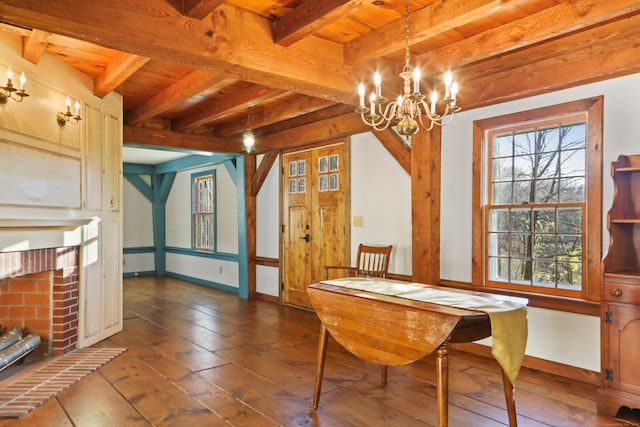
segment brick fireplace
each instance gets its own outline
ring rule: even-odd
[[[61,247],[0,253],[0,324],[4,330],[16,326],[24,328],[26,333],[35,333],[41,337],[41,345],[33,352],[38,355],[61,355],[76,349],[78,338],[79,268],[79,247]]]

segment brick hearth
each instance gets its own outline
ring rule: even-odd
[[[26,333],[37,333],[43,342],[35,352],[40,355],[61,355],[77,349],[79,262],[79,247],[62,247],[14,252],[0,253],[0,324],[4,330],[16,325],[24,328]]]

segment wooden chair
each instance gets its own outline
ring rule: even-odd
[[[329,269],[340,269],[344,270],[348,273],[348,277],[376,277],[385,278],[387,274],[390,255],[392,249],[392,245],[386,246],[374,246],[359,244],[355,267],[335,266],[325,266],[325,278],[329,279]],[[381,383],[383,387],[387,384],[387,365],[381,365]]]
[[[392,245],[386,246],[374,246],[359,244],[355,267],[345,266],[325,266],[325,279],[329,279],[329,270],[334,269],[340,269],[345,271],[348,275],[340,277],[378,277],[385,278],[387,274]]]

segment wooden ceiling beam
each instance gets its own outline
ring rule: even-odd
[[[299,95],[295,95],[275,107],[257,108],[251,111],[250,127],[254,129],[259,128],[323,109],[333,105],[331,101]],[[215,127],[215,135],[222,137],[227,137],[241,132],[246,129],[247,125],[245,122],[232,121],[227,122]]]
[[[32,30],[30,35],[22,37],[22,57],[34,64],[38,64],[41,57],[44,52],[50,37],[51,37],[51,33],[38,30]]]
[[[269,125],[256,130],[255,132],[257,137],[280,132],[293,128],[303,126],[317,121],[321,121],[353,112],[353,106],[338,104],[333,106],[303,115],[296,116],[296,117]]]
[[[270,171],[273,164],[278,158],[279,152],[274,150],[275,151],[269,151],[265,153],[257,169],[255,174],[251,180],[250,191],[251,196],[256,197]]]
[[[209,102],[205,102],[198,105],[198,111],[187,115],[183,118],[172,122],[172,129],[179,132],[209,123],[227,117],[232,114],[237,113],[246,112],[250,106],[256,105],[267,100],[283,95],[283,91],[267,87],[257,85],[253,85],[232,97],[225,97],[222,101],[216,100]],[[246,121],[242,121],[246,126]]]
[[[102,98],[114,90],[135,73],[140,68],[148,62],[151,58],[119,52],[116,56],[107,66],[104,71],[93,79],[93,93],[98,97]]]
[[[416,57],[415,62],[420,64],[422,69],[439,72],[445,72],[447,67],[455,66],[457,67],[479,61],[489,57],[500,55],[544,41],[552,34],[556,37],[587,28],[595,24],[621,18],[640,11],[640,3],[636,0],[609,0],[605,2],[601,1],[585,2],[578,4],[571,2],[565,2],[512,22],[451,44]]]
[[[459,96],[459,105],[466,109],[471,109],[532,96],[640,72],[640,65],[636,56],[628,54],[640,44],[640,14],[632,17],[593,28],[580,33],[575,33],[545,44],[536,46],[506,55],[501,60],[508,64],[523,64],[519,67],[511,66],[503,68],[498,65],[489,69],[483,62],[460,69],[460,74],[464,74],[466,79],[462,84],[463,89]],[[547,56],[540,57],[542,50]],[[592,40],[601,40],[596,45]],[[535,61],[531,58],[542,58]]]
[[[423,8],[410,14],[410,44],[418,43],[444,32],[472,23],[477,20],[486,18],[487,14],[493,10],[512,3],[517,3],[517,0],[480,0],[456,1],[438,0]],[[366,62],[403,50],[405,46],[405,16],[363,35],[344,45],[344,61],[349,64]]]
[[[353,8],[360,6],[364,3],[360,0],[355,1],[351,0],[305,0],[297,7],[280,18],[275,23],[273,33],[273,38],[274,42],[284,46],[289,46],[298,41],[311,35],[314,31],[331,24],[341,18],[353,12]]]
[[[257,84],[350,104],[358,102],[353,89],[356,78],[351,67],[343,63],[340,50],[338,55],[335,50],[311,49],[308,43],[286,47],[272,43],[271,21],[223,3],[203,20],[196,20],[178,14],[169,3],[154,2],[156,8],[165,7],[150,14],[141,0],[115,4],[110,0],[67,0],[63,3],[52,3],[47,0],[3,0],[0,4],[0,14],[5,22],[52,32],[118,50],[227,75]],[[282,58],[287,58],[286,67],[282,63]]]
[[[168,147],[202,151],[237,153],[242,153],[241,143],[230,139],[219,138],[210,136],[183,133],[125,125],[123,128],[123,141],[126,143],[133,143],[158,147]]]
[[[224,0],[183,0],[184,8],[183,13],[187,16],[197,19],[203,19],[219,6],[224,3]]]
[[[352,113],[348,113],[343,115],[307,124],[308,125],[288,129],[280,132],[256,138],[256,153],[262,153],[273,150],[280,150],[323,142],[331,139],[338,138],[370,130],[370,127],[364,124],[359,115]]]
[[[138,124],[148,119],[164,112],[178,106],[188,99],[211,87],[224,82],[228,79],[228,85],[237,80],[229,79],[225,75],[215,74],[201,70],[194,70],[194,71],[149,99],[137,108],[126,114],[126,124]]]

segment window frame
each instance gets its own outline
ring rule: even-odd
[[[473,128],[473,137],[472,266],[472,287],[481,287],[484,291],[506,293],[528,297],[531,305],[587,314],[597,314],[602,280],[601,260],[602,256],[602,147],[603,97],[601,96],[474,121]],[[487,284],[488,253],[486,240],[488,189],[490,182],[488,162],[490,158],[488,151],[489,145],[488,137],[491,132],[501,128],[512,128],[530,123],[538,125],[546,120],[556,120],[577,115],[584,115],[587,127],[585,184],[586,188],[585,200],[583,252],[583,287],[579,293],[554,292],[546,293],[535,292],[524,287],[508,286],[492,287]]]
[[[204,252],[213,253],[217,251],[217,183],[216,170],[191,173],[191,231],[192,237],[191,242],[193,250]],[[200,247],[197,243],[197,223],[196,216],[201,215],[208,214],[210,213],[197,211],[198,183],[205,179],[211,179],[212,183],[212,196],[211,227],[212,241],[211,248],[205,247]]]

